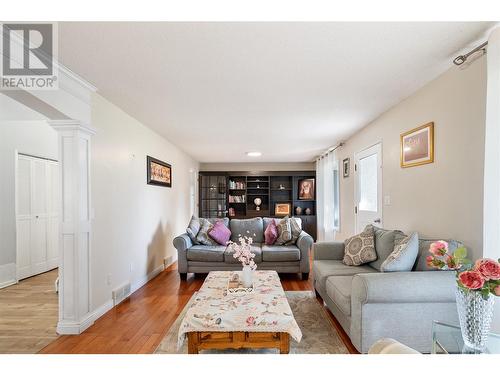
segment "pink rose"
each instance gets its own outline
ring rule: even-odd
[[[500,298],[500,285],[498,285],[493,289],[493,293],[495,296],[499,296]]]
[[[481,289],[483,286],[485,281],[482,276],[478,271],[465,271],[461,273],[460,273],[458,277],[461,284],[465,287],[469,289]]]
[[[447,253],[448,249],[448,243],[445,241],[440,240],[431,244],[429,250],[433,255],[438,256],[443,256]]]
[[[491,280],[500,280],[500,264],[492,259],[483,258],[485,259],[480,259],[475,263],[474,270],[478,271],[483,277],[486,281]]]

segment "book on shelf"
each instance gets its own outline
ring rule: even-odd
[[[241,181],[237,181],[229,180],[229,189],[234,190],[241,189],[239,190],[244,190],[245,188],[245,183]]]
[[[229,203],[245,203],[245,195],[229,195],[228,199],[229,201]]]

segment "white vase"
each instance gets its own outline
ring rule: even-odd
[[[249,288],[252,287],[253,283],[253,271],[251,267],[249,266],[243,266],[242,272],[241,274],[242,276],[241,281],[243,285],[245,288]]]

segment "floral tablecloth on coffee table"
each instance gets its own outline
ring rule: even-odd
[[[255,271],[253,276],[254,286],[254,292],[242,295],[233,295],[227,294],[227,284],[230,277],[239,271],[212,271],[208,275],[200,290],[195,294],[180,327],[178,337],[178,347],[181,348],[187,332],[219,331],[224,332],[284,332],[288,334],[299,343],[302,337],[302,333],[294,317],[287,300],[278,275],[276,271]]]

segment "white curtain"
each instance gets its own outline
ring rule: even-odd
[[[334,171],[337,171],[336,175],[338,182],[339,168],[336,152],[334,151],[324,156],[320,157],[316,162],[317,196],[317,211],[318,241],[331,241],[335,239],[336,230],[335,223],[335,210],[338,210],[338,201],[335,197],[335,191],[338,192],[338,185],[336,190],[334,188]]]

